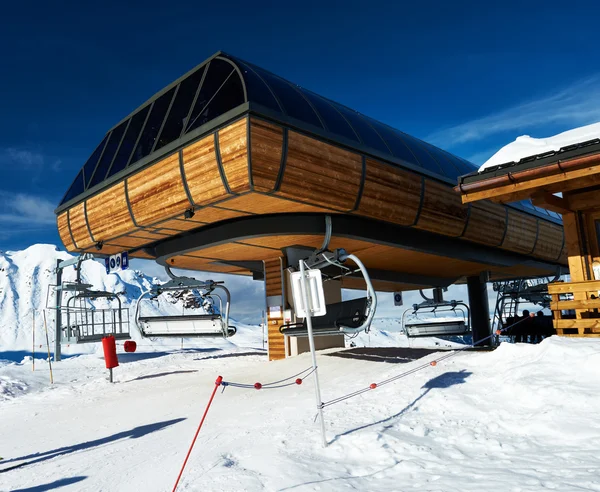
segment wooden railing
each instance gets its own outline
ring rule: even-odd
[[[552,298],[552,302],[550,307],[553,312],[554,326],[559,336],[600,337],[600,281],[586,281],[584,282],[557,282],[548,285],[548,291]]]

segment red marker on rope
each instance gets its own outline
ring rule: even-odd
[[[215,386],[202,418],[196,432],[189,449],[181,469],[174,486],[173,492],[175,492],[182,475],[195,443],[202,426],[206,417],[215,395],[217,389],[221,384],[223,380],[222,376],[218,376],[215,382]]]

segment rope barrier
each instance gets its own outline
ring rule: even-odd
[[[303,380],[304,379],[314,372],[314,368],[310,367],[292,376],[276,381],[264,384],[257,382],[253,384],[225,381],[220,382],[223,387],[222,393],[225,389],[227,386],[244,389],[254,389],[258,390],[263,389],[277,389],[290,386],[302,384]],[[285,382],[295,378],[295,380],[285,384]],[[302,378],[297,377],[303,375]]]
[[[464,350],[470,349],[477,345],[482,343],[521,323],[530,318],[532,318],[536,315],[532,312],[528,318],[524,318],[508,326],[499,329],[494,333],[472,343],[473,344],[451,352],[436,359],[436,360],[425,363],[409,370],[379,382],[372,383],[368,386],[360,389],[353,392],[322,403],[321,404],[321,408],[323,408],[355,397],[384,385],[420,371],[428,367],[437,365],[438,363],[460,354]]]

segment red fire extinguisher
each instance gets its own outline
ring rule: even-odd
[[[102,338],[102,342],[105,361],[106,368],[109,369],[110,377],[110,382],[113,383],[113,369],[119,365],[118,360],[116,349],[116,345],[114,336],[108,336]]]

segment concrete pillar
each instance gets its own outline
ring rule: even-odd
[[[473,341],[481,340],[491,335],[491,329],[489,309],[489,303],[487,293],[487,285],[484,276],[477,276],[467,277],[467,283],[469,303],[470,310]],[[483,342],[476,345],[480,346],[489,346],[492,342],[491,338]]]

